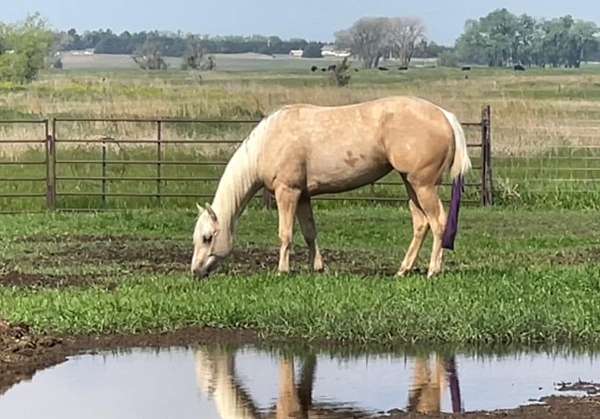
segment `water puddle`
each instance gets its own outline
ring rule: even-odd
[[[321,418],[370,417],[400,410],[430,413],[504,409],[530,403],[550,394],[581,395],[594,392],[594,386],[571,386],[563,383],[600,382],[600,364],[593,353],[578,353],[562,350],[547,352],[517,352],[502,354],[457,353],[451,356],[433,352],[379,353],[355,353],[309,352],[286,348],[202,346],[195,348],[174,348],[167,350],[135,349],[77,356],[62,364],[37,373],[31,381],[17,384],[0,397],[0,418],[23,418],[214,418],[317,417]]]

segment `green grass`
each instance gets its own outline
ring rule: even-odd
[[[154,161],[157,153],[155,146],[119,147],[109,143],[106,150],[106,162],[117,161],[124,163],[102,165],[102,146],[98,144],[74,147],[58,144],[57,160],[79,160],[83,163],[58,163],[57,168],[57,209],[102,209],[179,208],[192,207],[197,200],[207,200],[215,191],[225,165],[188,165],[162,164],[160,176],[171,179],[160,182],[160,193],[170,195],[159,200],[155,196],[159,188],[156,178],[157,166],[153,163],[128,165],[127,161]],[[516,207],[543,208],[597,209],[600,204],[600,168],[596,166],[600,159],[597,148],[568,153],[558,150],[526,158],[496,157],[493,162],[496,205]],[[42,210],[46,206],[46,166],[11,165],[0,166],[0,178],[37,178],[37,181],[0,181],[0,193],[15,194],[39,194],[38,197],[0,198],[0,211]],[[235,146],[226,145],[208,152],[208,147],[197,150],[170,145],[162,149],[163,161],[226,162]],[[386,184],[365,187],[334,197],[343,198],[374,197],[388,199],[406,199],[406,191],[397,173],[391,173],[380,181]],[[190,133],[189,138],[243,138],[250,127],[229,128],[205,127],[203,132]],[[473,170],[468,174],[465,200],[478,203],[480,199],[480,170]],[[17,161],[43,161],[45,156],[39,145],[13,159]],[[449,200],[450,187],[442,187],[441,194],[444,200]],[[148,194],[148,196],[126,197],[109,194]],[[473,155],[473,166],[481,166],[479,157]],[[167,137],[178,130],[176,126],[165,131]],[[103,182],[98,178],[103,176],[113,179]],[[103,190],[108,194],[105,200],[101,199]],[[132,180],[117,180],[121,177],[135,178]],[[179,127],[183,131],[194,127]],[[173,195],[190,195],[181,198]],[[175,180],[183,177],[190,180]]]
[[[464,209],[457,251],[447,255],[445,275],[429,282],[421,272],[401,281],[390,276],[398,266],[410,239],[410,217],[406,210],[379,207],[367,208],[356,207],[341,209],[317,209],[320,240],[329,269],[325,275],[308,274],[303,261],[295,262],[291,276],[277,277],[274,264],[255,270],[241,264],[236,271],[228,268],[208,281],[197,281],[189,277],[187,267],[194,213],[150,211],[72,216],[63,214],[6,216],[0,226],[0,258],[3,272],[53,275],[54,279],[69,275],[96,276],[95,285],[59,288],[0,286],[0,317],[31,325],[38,331],[57,333],[124,333],[174,329],[190,325],[254,329],[271,336],[294,336],[312,339],[327,338],[369,343],[420,342],[488,343],[493,342],[549,342],[568,341],[586,343],[600,342],[600,275],[598,268],[600,220],[595,212]],[[237,247],[242,250],[267,249],[276,254],[276,213],[253,209],[242,217]],[[121,252],[132,252],[138,258],[127,263],[119,260]],[[146,269],[157,254],[167,254],[154,269]],[[420,266],[425,269],[430,243],[425,244]],[[102,261],[96,259],[113,248],[118,249]],[[95,236],[95,242],[79,241],[81,236]],[[300,237],[296,237],[296,249],[302,249]],[[172,268],[160,274],[160,264]],[[363,275],[353,271],[356,266],[363,268]]]

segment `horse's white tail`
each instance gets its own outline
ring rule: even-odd
[[[468,153],[465,135],[461,124],[455,115],[443,109],[441,109],[452,127],[454,133],[455,147],[454,159],[450,171],[450,175],[452,179],[454,179],[461,175],[463,175],[471,169],[471,162]]]

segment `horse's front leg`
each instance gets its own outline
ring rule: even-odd
[[[296,211],[300,194],[300,190],[291,188],[285,185],[280,185],[275,190],[275,196],[278,208],[279,224],[279,236],[281,244],[278,270],[280,274],[289,272],[289,258],[293,237],[293,228]]]

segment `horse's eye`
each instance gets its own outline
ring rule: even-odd
[[[212,236],[203,236],[203,241],[205,244],[209,244],[212,240]]]

